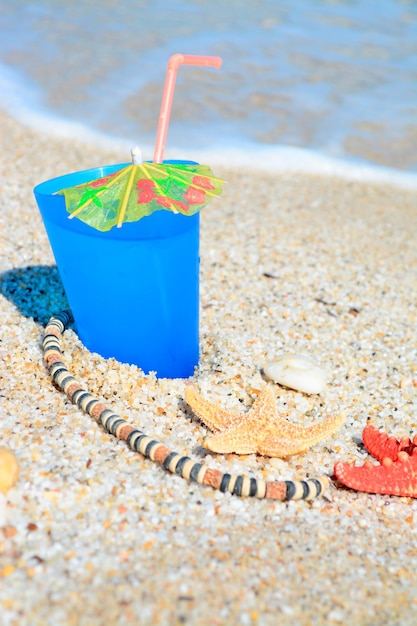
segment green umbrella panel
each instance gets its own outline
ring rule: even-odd
[[[64,195],[69,218],[77,218],[95,229],[104,232],[116,226],[121,227],[124,222],[134,222],[159,210],[167,210],[189,216],[194,214],[206,206],[211,199],[219,196],[222,192],[223,180],[214,176],[210,168],[204,165],[168,164],[159,164],[143,162],[139,164],[133,163],[109,175],[77,186],[64,189],[57,193]]]

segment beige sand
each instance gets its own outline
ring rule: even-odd
[[[332,485],[325,496],[311,503],[241,499],[192,484],[167,473],[103,431],[52,385],[42,361],[40,345],[43,327],[49,316],[67,304],[31,190],[35,183],[73,170],[125,160],[127,156],[37,135],[2,115],[0,212],[1,242],[0,443],[14,450],[20,462],[21,476],[7,496],[7,524],[0,532],[0,612],[5,625],[34,626],[138,624],[251,625],[374,624],[415,625],[417,606],[417,503],[416,499],[362,494]],[[376,425],[398,436],[417,432],[417,348],[416,333],[417,203],[414,191],[310,175],[249,175],[244,172],[215,170],[229,181],[222,199],[203,210],[201,238],[201,365],[195,377],[204,394],[226,406],[244,411],[265,382],[259,371],[265,362],[284,352],[304,353],[318,359],[328,372],[328,385],[320,398],[274,387],[280,412],[298,423],[311,424],[334,412],[344,412],[347,420],[339,432],[306,453],[287,460],[203,454],[201,447],[206,431],[182,404],[184,381],[144,376],[138,368],[107,361],[85,350],[72,330],[65,333],[65,359],[71,371],[91,392],[104,398],[115,411],[178,451],[205,460],[212,467],[271,479],[301,479],[332,472],[336,459],[362,463],[368,456],[359,442],[368,415]]]

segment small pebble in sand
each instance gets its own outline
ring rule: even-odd
[[[5,526],[6,526],[8,522],[7,513],[7,501],[5,496],[0,492],[0,529]]]
[[[310,394],[318,394],[322,392],[326,383],[326,373],[318,364],[309,357],[304,355],[290,354],[286,354],[273,361],[268,362],[263,368],[263,372],[270,380],[295,390]]]
[[[0,447],[0,492],[5,493],[16,483],[19,473],[19,465],[16,457],[10,449],[5,447]]]

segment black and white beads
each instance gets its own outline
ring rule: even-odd
[[[62,335],[71,320],[69,313],[64,311],[57,314],[51,318],[45,330],[43,341],[44,358],[53,381],[68,397],[77,406],[96,420],[105,430],[119,439],[127,442],[131,449],[159,464],[168,471],[191,481],[242,497],[267,498],[281,500],[311,500],[323,493],[329,484],[328,476],[302,481],[267,481],[241,475],[233,475],[210,468],[203,463],[198,462],[169,449],[167,446],[131,425],[124,419],[115,413],[81,386],[68,370],[62,359],[61,341]]]

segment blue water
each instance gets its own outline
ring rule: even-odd
[[[87,130],[129,146],[140,145],[146,159],[152,156],[167,61],[173,53],[220,55],[224,61],[221,70],[181,67],[179,71],[165,157],[170,158],[210,158],[233,165],[254,163],[267,169],[303,162],[307,169],[332,167],[336,163],[359,169],[391,168],[411,180],[417,173],[417,4],[415,0],[90,0],[84,2],[0,0],[0,105],[22,121],[61,134],[86,136]]]

